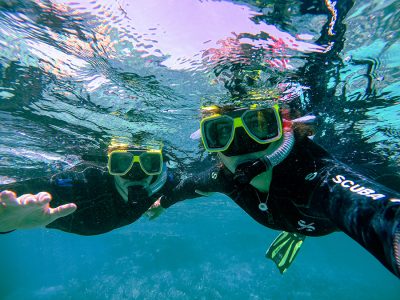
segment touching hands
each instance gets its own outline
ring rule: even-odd
[[[76,210],[77,206],[73,203],[62,205],[52,209],[49,204],[51,200],[51,195],[46,192],[42,192],[35,195],[29,194],[25,194],[17,198],[16,193],[9,191],[4,191],[0,193],[0,232],[5,232],[17,229],[24,229],[45,226],[50,223],[61,217],[64,217],[72,213]]]
[[[147,211],[146,214],[149,218],[149,220],[152,220],[156,218],[163,213],[165,209],[161,206],[161,200],[163,196],[160,196]]]

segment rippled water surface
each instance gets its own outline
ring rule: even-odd
[[[359,165],[386,174],[399,174],[400,151],[400,84],[399,1],[238,1],[152,0],[118,1],[54,0],[0,1],[0,184],[51,174],[79,163],[85,155],[102,155],[112,136],[128,136],[138,143],[163,140],[173,168],[188,167],[206,155],[198,142],[190,139],[190,135],[199,128],[200,106],[215,103],[228,103],[235,100],[278,99],[282,104],[296,107],[301,114],[315,113],[320,119],[315,139],[346,163]],[[102,236],[84,237],[43,229],[17,232],[0,238],[0,299],[330,299],[398,299],[400,288],[398,281],[357,244],[342,234],[307,239],[295,263],[282,277],[272,263],[264,258],[264,252],[277,233],[255,223],[226,198],[214,197],[176,205],[153,223],[145,219]]]

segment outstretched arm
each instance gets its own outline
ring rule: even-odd
[[[312,217],[316,219],[326,219],[331,223],[328,227],[332,226],[341,230],[372,254],[389,270],[400,278],[400,194],[384,186],[335,159],[325,150],[308,138],[297,141],[290,156],[274,170],[276,191],[284,191],[276,186],[282,184],[283,188],[290,192],[291,201],[302,215]],[[297,222],[296,217],[292,222]],[[271,187],[274,188],[274,180]]]
[[[209,195],[210,193],[219,192],[223,192],[226,187],[233,183],[233,174],[228,175],[229,171],[221,165],[222,166],[215,166],[203,172],[196,174],[191,174],[187,177],[179,182],[175,187],[166,190],[166,192],[159,198],[153,204],[146,213],[150,220],[157,218],[167,208],[180,201],[196,198]]]
[[[16,214],[23,213],[27,213],[30,219],[39,218],[40,222],[48,228],[53,228],[77,234],[96,234],[108,231],[115,228],[120,219],[115,218],[116,210],[113,205],[113,195],[109,187],[107,176],[103,175],[102,169],[93,167],[89,164],[83,163],[71,169],[56,174],[51,177],[36,178],[0,186],[0,190],[7,190],[15,193],[12,200],[4,211],[0,216],[0,220],[7,215],[10,215],[14,210]],[[51,206],[57,208],[67,209],[68,214],[62,214],[63,217],[46,219],[49,215],[53,216],[57,215],[58,210],[53,211],[49,204],[42,203],[39,196],[43,190],[51,195]],[[73,214],[72,207],[79,207],[75,211]],[[28,196],[29,201],[23,201]],[[18,199],[16,195],[23,195]],[[75,203],[70,206],[70,202]]]
[[[46,192],[41,192],[35,195],[29,194],[25,194],[17,198],[16,193],[9,191],[4,191],[0,193],[0,232],[8,232],[17,229],[24,229],[45,226],[59,218],[66,216],[74,212],[77,208],[75,204],[71,203],[59,206],[55,208],[50,208],[51,195]]]
[[[320,206],[320,208],[339,228],[365,248],[386,266],[392,272],[400,278],[400,194],[352,170],[345,165],[333,160],[332,167],[327,167],[320,178],[320,184],[317,191],[314,192],[313,202],[315,207]]]
[[[163,208],[167,208],[176,203],[187,199],[191,199],[208,195],[209,193],[218,192],[224,192],[233,185],[233,174],[229,172],[226,168],[221,165],[217,165],[207,170],[197,174],[191,174],[187,177],[179,182],[176,186],[163,196],[161,198],[159,202]]]

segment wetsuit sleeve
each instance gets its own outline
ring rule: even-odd
[[[355,240],[371,253],[387,267],[392,272],[400,278],[400,194],[356,172],[347,166],[333,159],[328,159],[325,163],[325,167],[319,178],[319,184],[313,192],[312,199],[314,208],[322,210],[330,219],[339,228]]]
[[[191,199],[204,196],[213,192],[219,192],[223,193],[227,191],[229,186],[233,185],[233,174],[221,165],[217,165],[203,172],[196,174],[191,174],[177,184],[175,188],[173,188],[161,198],[161,205],[163,208],[167,208],[176,203],[187,199]]]

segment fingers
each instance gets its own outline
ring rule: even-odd
[[[161,202],[160,201],[161,197],[155,201],[149,209],[149,210],[153,210],[156,209],[161,206]]]
[[[36,205],[41,206],[45,205],[51,201],[51,196],[49,193],[45,192],[38,193],[37,195],[27,194],[25,194],[17,198],[15,193],[11,191],[4,191],[0,193],[0,201],[7,206],[30,205]]]
[[[0,201],[4,203],[6,205],[18,205],[17,198],[15,193],[11,191],[6,190],[0,193]]]
[[[74,212],[77,208],[77,207],[74,203],[70,203],[68,204],[62,205],[56,208],[49,208],[49,211],[51,222],[59,218],[64,217]]]
[[[24,205],[29,205],[33,204],[37,202],[36,196],[35,196],[31,194],[25,194],[19,197],[18,196],[18,200],[19,204]]]
[[[36,193],[37,203],[39,205],[43,205],[47,204],[51,201],[52,197],[50,193],[45,192],[41,192],[37,194]]]
[[[18,198],[21,205],[28,205],[35,204],[39,206],[43,206],[47,204],[51,201],[51,197],[52,198],[50,194],[46,192],[41,192],[35,195],[29,194],[25,194],[21,196]]]

